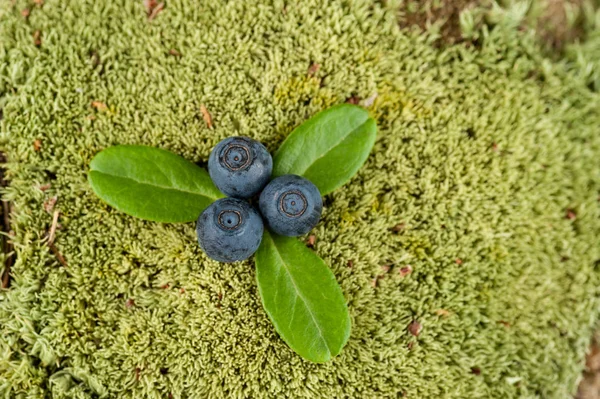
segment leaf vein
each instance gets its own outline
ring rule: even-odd
[[[208,194],[190,191],[175,187],[171,186],[172,187],[157,184],[153,184],[137,180],[130,177],[121,176],[114,174],[110,174],[97,170],[90,170],[92,171],[106,176],[115,177],[131,181],[137,184],[164,189],[164,190],[180,192],[190,194],[197,196],[201,196],[214,199],[216,199],[219,197],[214,197]]]
[[[328,353],[329,358],[331,355],[331,351],[329,347],[328,343],[323,334],[321,327],[315,318],[313,314],[313,310],[309,305],[307,300],[302,296],[295,281],[286,265],[286,263],[280,254],[279,250],[277,248],[276,255],[280,259],[282,267],[286,271],[293,286],[296,292],[297,297],[301,299],[305,306],[308,310],[313,323],[317,329],[319,336],[324,343]],[[275,247],[278,247],[273,240],[272,240]]]

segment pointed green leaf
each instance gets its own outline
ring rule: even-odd
[[[273,175],[296,174],[305,177],[314,183],[319,189],[322,195],[326,195],[349,181],[365,162],[374,144],[377,131],[376,123],[363,108],[349,104],[339,104],[319,113],[295,129],[286,139],[274,156],[274,168]]]
[[[325,362],[340,353],[349,338],[351,326],[347,305],[341,289],[331,271],[324,261],[297,239],[276,235],[265,230],[262,242],[256,254],[256,269],[258,286],[264,308],[282,339],[296,352],[305,359],[315,362]]]
[[[205,208],[215,200],[223,196],[212,182],[206,170],[169,151],[146,146],[122,145],[107,148],[95,156],[91,162],[88,179],[96,195],[113,207],[127,214],[147,220],[163,222],[187,222],[195,220]]]

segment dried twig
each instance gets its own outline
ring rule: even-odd
[[[49,246],[53,245],[55,239],[57,226],[58,226],[58,220],[60,212],[57,210],[55,210],[53,216],[52,224],[50,230],[49,234],[48,243],[47,245]]]
[[[2,201],[3,211],[3,225],[4,229],[2,229],[8,233],[10,230],[10,205],[8,201]]]
[[[9,202],[2,200],[2,219],[0,223],[1,231],[9,235],[9,237],[5,237],[1,250],[5,254],[6,258],[5,257],[4,271],[1,277],[1,287],[4,289],[8,288],[10,284],[10,276],[11,270],[14,260],[13,246],[10,240],[10,233],[11,229],[10,222],[11,206]],[[4,187],[7,185],[4,179],[4,169],[0,167],[0,187]],[[0,164],[6,163],[6,158],[4,154],[0,152]]]
[[[67,267],[68,267],[68,265],[65,259],[61,253],[58,250],[54,244],[49,245],[49,247],[50,249],[62,266]]]
[[[162,2],[157,4],[153,7],[148,17],[148,20],[151,21],[156,18],[156,17],[164,8],[165,4]]]
[[[5,262],[3,275],[1,277],[1,285],[3,289],[9,288],[10,282],[10,275],[12,266],[14,261],[13,246],[9,238],[5,237],[2,250],[6,257]],[[3,223],[2,230],[8,233],[10,230],[10,204],[6,201],[2,201],[3,215]]]
[[[212,129],[213,125],[211,116],[205,105],[200,105],[200,111],[202,114],[202,116],[209,129]]]
[[[373,105],[378,96],[378,93],[374,93],[373,95],[362,101],[362,105],[366,107],[369,107]]]

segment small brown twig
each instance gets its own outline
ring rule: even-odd
[[[205,105],[201,104],[203,105],[200,105],[200,111],[204,120],[206,124],[209,129],[212,129],[213,125],[212,117],[209,112]]]
[[[8,232],[10,229],[10,205],[8,201],[2,201],[3,211],[3,226],[5,231]]]
[[[58,210],[55,210],[53,216],[52,224],[50,229],[48,241],[48,246],[52,246],[54,242],[56,235],[56,231],[58,224],[58,220],[60,213]]]
[[[47,245],[60,263],[65,267],[69,267],[63,255],[59,252],[54,243],[56,236],[56,231],[58,227],[58,221],[60,214],[60,210],[55,210],[53,214],[53,218],[51,227],[49,233],[48,238]]]
[[[164,9],[165,5],[163,2],[162,2],[155,5],[150,12],[150,13],[148,16],[148,20],[151,21],[155,19],[160,12]]]
[[[4,271],[1,277],[1,285],[3,289],[9,288],[10,282],[10,275],[12,266],[14,261],[13,246],[8,236],[4,240],[2,250],[6,257],[4,267]],[[10,220],[9,216],[10,210],[10,204],[6,201],[2,201],[3,215],[3,223],[2,230],[8,233],[10,230]]]
[[[68,267],[68,265],[65,259],[61,253],[58,250],[54,244],[50,244],[49,247],[50,249],[62,266],[67,267]]]
[[[10,234],[11,229],[10,222],[11,206],[9,201],[2,200],[2,216],[0,230],[8,235],[3,241],[2,250],[6,257],[5,259],[4,270],[1,279],[1,287],[4,289],[8,288],[10,284],[10,276],[11,270],[14,260],[13,246],[10,240]],[[0,187],[5,187],[7,184],[4,178],[4,168],[0,168]],[[0,153],[0,164],[6,163],[6,156],[2,153]]]

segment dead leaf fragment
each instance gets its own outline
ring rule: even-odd
[[[107,108],[106,104],[103,103],[98,101],[94,101],[91,103],[92,107],[93,107],[99,111],[105,111]]]
[[[43,192],[46,191],[51,188],[51,184],[49,183],[45,183],[47,184],[43,184],[38,187],[39,190]]]
[[[419,336],[422,330],[422,326],[418,321],[414,320],[409,324],[408,329],[409,333],[414,336]]]
[[[590,347],[587,354],[586,359],[586,367],[587,371],[592,372],[596,372],[600,371],[600,348],[595,340]]]
[[[33,0],[33,1],[36,5],[41,6],[44,4],[44,0]]]
[[[462,265],[463,261],[461,260],[463,259],[457,258],[456,257],[455,262],[457,265]]]
[[[309,68],[307,73],[308,73],[309,76],[313,76],[318,72],[320,68],[320,64],[316,63],[313,63]]]
[[[373,105],[378,96],[378,93],[375,92],[375,93],[367,98],[368,99],[363,100],[362,105],[366,107],[369,107]]]
[[[444,309],[439,309],[435,311],[436,315],[440,316],[444,316],[445,317],[450,315],[450,312],[448,310]]]
[[[30,14],[30,10],[28,9],[24,9],[21,11],[21,15],[25,18],[28,18]]]
[[[170,55],[179,57],[180,55],[181,57],[181,53],[175,49],[170,49],[169,52]]]
[[[143,5],[144,3],[144,7],[145,7],[148,14],[149,15],[152,11],[156,5],[158,3],[154,0],[144,0]]]
[[[161,3],[156,4],[152,9],[148,16],[148,20],[151,21],[157,17],[160,12],[164,10],[165,5],[162,1]]]
[[[471,369],[471,373],[478,376],[479,375],[481,374],[481,369],[478,367],[472,367]]]
[[[203,105],[200,106],[200,111],[202,114],[202,116],[206,124],[209,129],[212,129],[213,125],[212,118],[209,112],[205,106]]]
[[[399,273],[401,277],[404,277],[412,273],[413,269],[411,265],[407,265],[399,269]]]
[[[307,240],[306,245],[311,248],[313,248],[316,242],[316,236],[314,235],[310,235]]]
[[[347,99],[346,98],[346,103],[355,105],[359,104],[360,100],[361,100],[360,97],[356,96],[352,96]]]
[[[41,149],[42,145],[42,141],[40,139],[36,139],[33,144],[34,148],[34,151],[39,152]]]
[[[567,209],[566,218],[570,220],[572,220],[576,219],[576,215],[575,211],[571,209]]]
[[[131,308],[131,307],[135,306],[135,300],[131,298],[129,298],[128,300],[127,298],[125,305],[127,308]]]
[[[348,268],[353,268],[354,264],[353,260],[348,260],[347,265]]]

